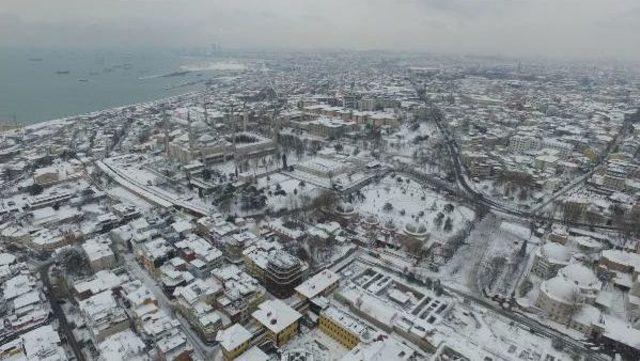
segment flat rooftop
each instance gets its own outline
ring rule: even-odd
[[[316,297],[317,295],[321,293],[326,289],[339,281],[340,276],[334,272],[328,269],[326,269],[316,274],[295,288],[296,292],[309,299]]]
[[[279,333],[302,317],[300,313],[280,300],[275,299],[273,300],[267,300],[260,304],[258,308],[252,315],[258,322],[271,331],[275,333]]]

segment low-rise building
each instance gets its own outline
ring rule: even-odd
[[[298,333],[299,320],[302,316],[300,313],[282,301],[277,300],[268,300],[261,303],[256,311],[252,313],[252,317],[260,324],[267,334],[267,339],[271,340],[277,348],[282,346]]]
[[[220,343],[225,361],[230,361],[235,359],[246,351],[249,347],[249,342],[253,335],[244,327],[237,323],[226,329],[219,331],[217,335],[216,340],[220,342]]]
[[[312,277],[308,279],[295,288],[296,293],[303,299],[308,301],[318,296],[327,296],[339,286],[340,280],[340,276],[328,268],[324,270],[319,272]]]
[[[83,243],[82,247],[88,258],[90,266],[94,272],[102,270],[111,269],[115,263],[116,259],[114,254],[110,247],[111,243],[109,239],[102,237],[96,237],[90,239]]]
[[[208,342],[214,341],[216,334],[222,325],[222,319],[218,312],[213,309],[213,305],[217,296],[221,294],[222,290],[222,286],[214,279],[209,279],[205,280],[197,279],[187,285],[182,287],[176,287],[173,293],[176,306],[179,311],[189,322],[203,339]]]
[[[150,360],[150,356],[145,352],[145,345],[141,339],[131,330],[125,330],[108,337],[97,346],[100,353],[99,361],[123,360],[132,361],[146,361]]]
[[[80,312],[90,332],[94,342],[99,343],[109,336],[125,330],[130,326],[128,318],[124,311],[117,303],[110,291],[104,291],[86,299],[78,302]]]
[[[345,347],[351,350],[361,342],[368,343],[374,339],[376,331],[356,318],[334,307],[329,307],[321,312],[318,324],[319,328],[326,334],[331,337]]]
[[[216,299],[217,307],[234,322],[239,322],[248,318],[251,314],[264,299],[266,292],[256,279],[252,277],[235,265],[231,265],[226,267],[217,269],[213,271],[213,275],[222,283],[224,289],[222,295]]]
[[[212,269],[219,267],[221,265],[223,258],[222,252],[204,239],[194,234],[188,234],[184,239],[174,244],[178,250],[180,255],[185,261],[190,263],[190,268],[194,270],[194,273],[203,276],[208,276]]]

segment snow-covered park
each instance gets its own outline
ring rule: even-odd
[[[474,219],[474,211],[449,199],[445,196],[423,186],[403,175],[383,177],[379,182],[371,184],[361,189],[362,197],[354,197],[354,208],[363,215],[372,214],[380,218],[381,223],[392,222],[400,229],[408,223],[418,222],[424,224],[431,236],[444,237],[465,227],[466,223]]]

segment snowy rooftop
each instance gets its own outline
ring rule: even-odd
[[[16,261],[16,257],[13,255],[9,253],[0,253],[0,266],[3,266],[12,264]]]
[[[542,282],[539,289],[549,297],[559,302],[571,304],[578,301],[577,297],[580,293],[579,287],[569,280],[565,278],[560,276],[555,277],[550,279]]]
[[[560,244],[553,242],[548,242],[539,249],[540,254],[548,259],[557,263],[566,263],[570,260],[571,256],[571,251],[566,247]]]
[[[559,270],[558,274],[564,277],[573,282],[581,288],[600,289],[601,283],[598,279],[593,271],[589,268],[583,265],[578,263],[574,263],[566,266]]]
[[[98,260],[103,258],[112,256],[114,255],[110,247],[111,242],[107,239],[102,237],[95,237],[97,238],[92,238],[86,241],[82,246],[90,261]]]
[[[108,337],[97,346],[100,351],[101,357],[107,360],[129,360],[134,361],[145,360],[145,345],[141,339],[131,330],[125,330]]]
[[[602,253],[602,258],[606,259],[612,262],[616,263],[635,269],[636,271],[640,271],[640,254],[627,252],[619,250],[611,249],[609,250],[604,250]]]
[[[277,334],[295,322],[303,316],[301,314],[282,301],[277,299],[265,301],[259,305],[257,310],[252,313],[252,315],[258,322],[271,331]]]
[[[388,361],[386,360],[403,361],[412,360],[416,356],[416,352],[412,348],[394,338],[386,337],[368,344],[362,343],[359,344],[342,358],[341,361]]]
[[[94,319],[99,319],[113,312],[119,313],[120,309],[116,301],[112,295],[110,291],[104,291],[93,296],[85,300],[82,300],[78,302],[80,310],[88,317]]]
[[[251,339],[252,335],[247,329],[239,324],[237,323],[224,330],[219,331],[216,337],[216,340],[219,341],[222,347],[227,350],[232,350],[239,346],[243,343]]]
[[[194,227],[193,226],[190,222],[185,220],[181,220],[181,221],[174,222],[171,226],[177,233],[182,233],[190,230]]]
[[[316,274],[295,288],[296,292],[300,294],[309,299],[313,298],[334,284],[339,282],[340,276],[334,272],[329,269],[326,269]]]
[[[283,250],[277,249],[269,252],[269,263],[274,265],[282,269],[286,269],[298,266],[301,263],[299,259]]]
[[[78,293],[83,293],[89,291],[93,294],[96,294],[108,289],[112,289],[120,286],[123,282],[123,278],[117,275],[109,270],[102,270],[95,273],[94,277],[90,279],[85,280],[74,283],[74,290]]]
[[[322,312],[322,315],[327,318],[340,325],[344,329],[359,337],[361,341],[367,342],[373,339],[377,331],[367,325],[355,317],[335,307],[331,306]]]
[[[259,348],[256,346],[254,346],[250,348],[245,352],[236,358],[235,357],[235,361],[269,361],[270,357],[266,354]]]
[[[61,342],[60,338],[58,334],[51,325],[46,325],[28,332],[22,335],[23,346],[28,359],[31,360],[62,360],[67,358],[64,356],[64,352],[59,346]]]

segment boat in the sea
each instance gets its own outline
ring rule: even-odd
[[[88,82],[88,79],[84,78],[82,78],[77,80],[80,82]]]
[[[56,74],[68,74],[71,72],[68,70],[60,70],[56,71]]]
[[[43,58],[37,57],[34,57],[27,59],[32,62],[38,62],[43,61]]]

